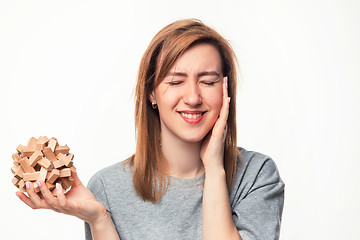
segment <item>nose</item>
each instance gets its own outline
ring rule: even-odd
[[[197,83],[197,81],[190,81],[187,85],[185,89],[185,94],[184,92],[183,99],[184,103],[190,106],[194,106],[201,105],[202,103],[202,101],[201,92]]]

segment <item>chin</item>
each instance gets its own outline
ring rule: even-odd
[[[182,136],[181,138],[185,141],[191,143],[197,143],[203,141],[204,138],[206,137],[207,133],[206,134],[202,134],[194,135],[190,134],[186,136]]]

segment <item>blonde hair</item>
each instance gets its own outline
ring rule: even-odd
[[[174,22],[161,29],[154,37],[143,55],[138,72],[137,83],[135,90],[135,117],[136,137],[137,141],[135,154],[128,160],[133,170],[133,182],[136,192],[141,196],[144,201],[158,202],[166,191],[168,186],[167,165],[162,153],[160,145],[161,137],[160,120],[158,110],[152,108],[149,98],[152,92],[160,83],[178,58],[191,46],[198,43],[209,43],[218,49],[222,60],[223,75],[228,77],[228,93],[231,98],[225,143],[224,160],[224,166],[226,174],[226,180],[228,189],[230,189],[236,172],[237,158],[239,154],[236,143],[236,91],[237,75],[236,70],[237,62],[235,54],[229,42],[214,30],[196,19],[186,19]]]

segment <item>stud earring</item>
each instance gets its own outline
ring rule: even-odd
[[[152,108],[155,109],[157,108],[157,104],[154,102],[152,102]]]

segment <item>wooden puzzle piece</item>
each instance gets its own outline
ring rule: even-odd
[[[29,160],[29,158],[25,157],[23,157],[19,162],[22,167],[24,171],[25,172],[31,173],[36,171],[35,170],[33,167],[31,167]]]
[[[37,143],[36,150],[43,150],[46,144],[47,144],[49,140],[46,136],[43,136],[39,137],[39,138],[36,143]]]
[[[40,166],[44,168],[49,171],[51,171],[53,167],[52,163],[45,157],[42,158],[36,163]]]
[[[55,181],[60,175],[60,171],[57,169],[53,169],[50,173],[47,178],[47,182],[51,183],[52,185]]]
[[[16,149],[16,153],[12,154],[13,164],[11,171],[14,176],[11,182],[22,192],[26,192],[25,182],[33,183],[34,191],[42,198],[42,195],[36,181],[44,181],[48,189],[52,191],[54,195],[56,195],[56,191],[55,187],[57,183],[61,184],[64,190],[68,190],[71,186],[74,180],[71,176],[72,170],[68,167],[71,167],[74,156],[74,154],[70,153],[70,148],[66,145],[62,146],[58,143],[57,139],[53,137],[49,139],[45,136],[42,136],[37,139],[33,137],[30,138],[26,146],[20,144]]]
[[[43,153],[39,150],[36,150],[31,156],[29,159],[29,162],[31,167],[35,167],[38,161],[39,160],[43,157]]]

